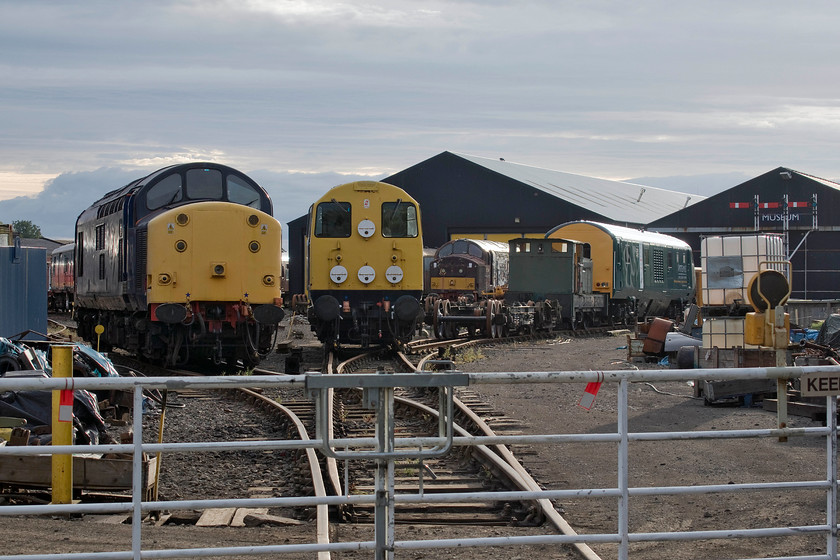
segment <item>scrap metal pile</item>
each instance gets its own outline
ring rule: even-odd
[[[27,445],[45,445],[51,442],[51,424],[52,392],[39,390],[21,391],[0,392],[0,446],[8,444]],[[33,377],[50,377],[52,373],[51,362],[51,341],[15,341],[0,337],[0,378]],[[100,410],[100,399],[108,399],[112,395],[98,395],[94,392],[76,389],[74,393],[73,418],[74,426],[74,443],[79,445],[111,443],[115,440],[108,435],[106,425]],[[107,357],[85,345],[70,343],[73,347],[73,375],[77,377],[110,377],[119,375],[113,364]]]

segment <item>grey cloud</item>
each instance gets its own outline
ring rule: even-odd
[[[840,175],[832,149],[840,140],[840,128],[833,119],[814,125],[836,104],[835,29],[838,3],[821,1],[808,5],[718,1],[690,4],[659,1],[639,3],[553,1],[429,2],[239,2],[218,0],[129,3],[6,2],[0,28],[0,63],[8,77],[0,87],[0,160],[43,172],[116,167],[131,161],[190,150],[215,153],[258,170],[363,173],[369,167],[391,173],[444,150],[495,155],[539,166],[598,176],[665,175],[739,171],[752,175],[783,164],[823,176]],[[806,118],[790,118],[798,108]]]
[[[7,223],[17,220],[29,220],[40,227],[44,236],[56,239],[73,239],[76,219],[81,212],[107,192],[125,185],[152,172],[157,168],[140,169],[102,168],[94,171],[63,173],[50,182],[45,189],[35,197],[20,197],[0,201],[0,221]],[[333,186],[356,180],[377,180],[385,176],[342,175],[335,173],[304,174],[257,170],[252,172],[244,171],[268,191],[272,199],[275,217],[284,225],[306,213],[313,202]]]

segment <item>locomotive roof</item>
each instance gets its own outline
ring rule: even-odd
[[[128,193],[137,192],[152,181],[162,175],[170,173],[177,170],[196,168],[215,168],[222,169],[228,172],[234,172],[242,176],[250,179],[246,174],[230,167],[222,164],[207,162],[189,162],[191,163],[174,164],[154,171],[145,176],[141,177],[130,182],[124,186],[108,192],[90,206],[96,206]]]
[[[124,186],[110,191],[93,203],[81,213],[77,219],[77,224],[91,217],[98,218],[105,214],[109,214],[122,209],[124,200],[128,200],[128,197],[144,197],[144,187],[155,188],[150,184],[166,176],[193,169],[212,169],[221,171],[224,175],[235,175],[250,183],[253,188],[260,192],[261,210],[268,208],[267,213],[272,214],[270,196],[264,189],[245,173],[225,165],[211,162],[191,162],[168,166],[157,170],[145,176],[132,181]],[[148,215],[148,211],[136,214],[135,219]]]
[[[436,256],[443,247],[448,245],[452,245],[458,242],[466,242],[469,244],[474,244],[484,251],[492,253],[502,252],[507,253],[509,252],[509,245],[506,243],[489,240],[465,238],[460,238],[458,239],[453,239],[447,242],[435,251]]]
[[[614,239],[633,242],[643,242],[661,246],[690,249],[689,244],[677,238],[656,232],[650,231],[639,230],[622,226],[589,221],[574,221],[562,224],[552,229],[546,235],[547,238],[551,233],[570,225],[579,224],[589,225],[604,231]]]
[[[605,179],[546,169],[494,159],[457,153],[457,156],[570,203],[585,208],[617,222],[646,224],[708,198],[702,195],[685,193],[626,182]]]
[[[75,243],[71,242],[60,246],[56,248],[52,251],[52,254],[57,254],[69,252],[73,251],[75,248]]]
[[[333,198],[340,192],[345,192],[351,189],[357,192],[381,192],[387,196],[398,195],[405,201],[410,201],[417,204],[416,200],[402,188],[391,184],[378,181],[366,180],[360,180],[337,185],[331,188],[317,199],[316,203]]]

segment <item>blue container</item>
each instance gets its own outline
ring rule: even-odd
[[[29,340],[44,340],[47,332],[47,269],[45,248],[21,248],[17,239],[14,247],[0,247],[0,337],[10,338],[26,331],[33,331],[22,338]]]

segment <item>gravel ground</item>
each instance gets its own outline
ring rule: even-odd
[[[824,478],[825,462],[822,442],[792,439],[788,442],[757,440],[633,443],[630,450],[631,486],[720,484]],[[763,491],[744,495],[702,494],[677,497],[633,497],[630,502],[630,527],[632,531],[727,529],[818,524],[824,520],[825,499],[821,491],[781,492]],[[525,385],[482,385],[470,387],[495,408],[520,421],[528,433],[599,433],[615,430],[617,387],[604,384],[591,411],[577,407],[584,385]],[[160,491],[163,498],[240,496],[263,492],[284,496],[284,458],[272,454],[220,455],[205,458],[164,456]],[[628,363],[624,338],[600,337],[569,340],[555,339],[486,347],[467,353],[457,367],[466,371],[606,370],[643,368],[662,369],[659,365]],[[632,384],[629,417],[631,431],[704,430],[775,427],[775,415],[758,408],[708,406],[693,397],[693,388],[684,383]],[[86,516],[79,521],[15,518],[3,519],[6,554],[105,550],[130,547],[130,527],[94,522],[101,516]],[[618,476],[615,443],[542,446],[522,455],[522,462],[545,488],[615,487]],[[699,543],[640,543],[631,545],[631,559],[746,558],[824,553],[824,536],[802,536],[756,540],[712,540]],[[144,527],[144,540],[155,548],[255,544],[282,544],[314,541],[314,523],[296,527],[266,527],[213,529],[188,526]],[[218,406],[218,401],[185,397],[186,409],[168,409],[164,433],[166,442],[202,432],[240,437],[257,425],[281,435],[283,427],[273,427],[253,413],[246,418],[237,417],[233,406]],[[563,503],[567,520],[580,534],[614,531],[617,525],[615,498],[573,499]],[[453,557],[471,559],[494,558],[574,558],[578,557],[566,547],[535,546],[511,548],[428,551],[397,551],[396,558]],[[450,538],[535,534],[537,528],[398,527],[398,539]],[[344,541],[371,538],[369,526],[337,525],[333,536]],[[237,480],[242,464],[260,473],[260,489],[242,486]],[[593,545],[593,549],[605,560],[618,557],[614,545]],[[274,355],[266,367],[283,370],[285,355]],[[371,552],[333,554],[333,558],[372,558]],[[793,426],[816,426],[811,420],[792,417]],[[313,558],[314,554],[262,556],[272,558]],[[302,325],[303,339],[291,338],[296,344],[309,340]]]

